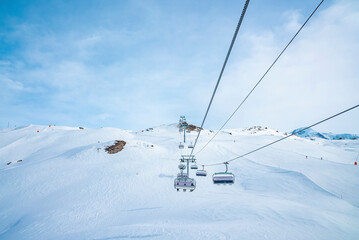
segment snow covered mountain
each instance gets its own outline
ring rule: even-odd
[[[99,240],[130,239],[357,239],[359,232],[359,168],[353,164],[359,152],[359,139],[336,141],[324,134],[322,138],[308,130],[308,137],[317,137],[316,141],[294,136],[284,141],[229,164],[230,171],[236,175],[236,184],[223,186],[213,185],[211,178],[213,172],[224,170],[224,166],[207,167],[208,177],[196,177],[197,187],[194,192],[176,192],[172,183],[177,173],[180,154],[189,154],[189,149],[178,150],[178,143],[184,140],[173,123],[137,132],[112,128],[82,129],[71,127],[30,125],[22,128],[0,130],[0,239],[95,239]],[[196,157],[199,165],[225,161],[277,139],[285,134],[269,129],[230,129],[222,131],[208,147]],[[116,140],[122,140],[126,142],[122,151],[112,154],[105,152],[105,147],[113,144]],[[198,150],[215,133],[204,129],[198,143]],[[187,145],[195,139],[196,132],[187,133]],[[194,170],[189,173],[194,177]]]
[[[300,128],[295,130],[291,132],[296,134],[297,136],[311,138],[319,138],[333,140],[338,140],[349,139],[354,140],[359,139],[359,135],[351,134],[342,134],[324,133],[320,133],[310,128],[304,131],[297,133],[299,131],[305,128]]]

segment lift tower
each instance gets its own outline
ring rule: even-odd
[[[195,163],[196,161],[196,160],[193,155],[181,155],[180,163],[181,161],[181,163],[185,163],[186,161],[187,165],[187,175],[189,178],[189,167],[190,169],[189,165],[190,161],[191,163]]]
[[[179,127],[179,132],[183,132],[184,134],[184,144],[186,140],[186,131],[189,127],[187,122],[185,116],[180,116],[178,127]]]

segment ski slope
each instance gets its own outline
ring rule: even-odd
[[[0,130],[0,239],[85,239],[104,240],[127,239],[358,239],[359,232],[359,167],[353,165],[359,150],[359,140],[330,140],[318,138],[309,139],[295,136],[249,156],[230,163],[229,168],[236,176],[236,183],[230,186],[214,186],[210,177],[216,171],[223,171],[225,166],[207,167],[208,177],[196,177],[197,185],[195,192],[177,192],[173,187],[173,181],[178,172],[180,154],[189,154],[189,149],[179,150],[177,145],[183,140],[175,124],[156,127],[151,131],[136,132],[112,128],[89,129],[55,126],[40,126],[32,125],[21,128]],[[225,161],[282,137],[283,133],[268,129],[228,129],[221,132],[209,146],[197,156],[199,165]],[[125,149],[116,154],[106,154],[104,147],[112,144],[116,140],[126,140]],[[214,135],[212,131],[204,130],[201,135],[197,150]],[[196,132],[187,135],[189,141],[194,141]],[[195,176],[195,170],[190,170],[191,177]]]

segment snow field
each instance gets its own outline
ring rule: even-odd
[[[294,137],[229,164],[229,170],[236,175],[236,183],[230,186],[214,186],[211,177],[214,172],[226,170],[224,166],[218,166],[207,169],[208,177],[196,177],[194,170],[190,170],[191,177],[195,177],[197,185],[195,192],[177,192],[173,187],[173,181],[178,171],[179,158],[181,154],[189,154],[189,149],[179,150],[177,145],[183,140],[174,125],[161,125],[152,131],[134,132],[111,128],[83,129],[55,126],[30,126],[13,130],[0,130],[0,239],[212,239],[356,239],[359,233],[359,168],[352,164],[359,149],[359,140],[344,140],[340,141]],[[239,130],[225,130],[197,157],[198,165],[225,161],[279,138],[281,133],[268,129],[257,134]],[[123,151],[111,155],[104,152],[103,147],[112,144],[114,140],[125,140],[127,143]],[[214,134],[206,130],[201,135],[197,150]],[[195,133],[190,133],[187,139],[194,142]]]

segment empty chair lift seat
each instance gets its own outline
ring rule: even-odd
[[[196,176],[207,176],[207,174],[206,170],[197,170],[196,172]]]
[[[187,166],[183,164],[179,164],[178,168],[182,170],[184,170],[186,167]]]
[[[181,189],[183,189],[183,191],[190,190],[191,192],[195,189],[196,185],[196,181],[194,179],[185,177],[177,177],[174,181],[174,187],[178,192]]]
[[[235,178],[234,174],[226,172],[222,172],[224,173],[217,173],[213,174],[213,183],[216,184],[233,184],[235,180]]]
[[[191,169],[198,169],[198,166],[196,165],[191,165]]]

